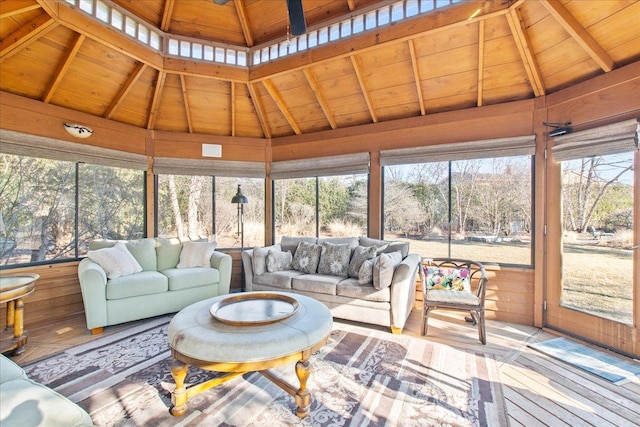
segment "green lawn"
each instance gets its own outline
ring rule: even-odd
[[[564,245],[562,302],[563,306],[575,309],[628,324],[632,322],[632,268],[632,250],[619,249],[602,246],[592,240]],[[452,242],[452,257],[469,259],[489,264],[493,263],[531,265],[529,242],[493,243],[472,242],[459,240]],[[388,240],[395,239],[410,242],[411,252],[426,257],[448,257],[447,241],[410,239],[392,236],[385,236]]]

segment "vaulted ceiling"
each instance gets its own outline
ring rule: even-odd
[[[495,0],[450,2],[446,0],[302,0],[309,35],[301,42],[289,32],[286,0],[230,0],[219,5],[210,0],[0,0],[0,90],[147,129],[239,137],[271,138],[329,130],[542,96],[640,60],[640,0]],[[368,20],[377,17],[379,25],[368,30]],[[325,43],[318,42],[324,36],[336,40]],[[117,25],[121,16],[122,31]]]

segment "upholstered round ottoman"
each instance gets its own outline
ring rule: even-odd
[[[310,373],[309,357],[326,343],[333,326],[331,313],[323,303],[305,296],[280,292],[247,292],[238,294],[224,295],[199,302],[187,307],[175,315],[169,325],[168,338],[174,360],[171,370],[177,387],[172,394],[172,415],[179,416],[186,412],[188,398],[247,372],[259,371],[295,398],[297,406],[296,414],[303,419],[308,415],[311,398],[306,386]],[[190,365],[209,370],[228,374],[185,389],[184,382]],[[295,371],[301,386],[294,387],[265,370],[295,362]]]

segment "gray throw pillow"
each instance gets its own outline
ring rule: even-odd
[[[302,241],[298,243],[292,263],[293,269],[304,273],[312,274],[316,273],[317,267],[319,262],[322,249],[322,246]]]
[[[377,259],[378,258],[374,258],[364,261],[359,271],[358,280],[359,285],[373,285],[373,273],[374,265]]]
[[[265,247],[254,247],[252,254],[252,269],[254,275],[259,275],[263,274],[267,271],[266,266],[266,260],[269,250],[280,251],[282,246],[279,244]]]
[[[285,251],[269,250],[266,259],[266,268],[268,272],[274,272],[287,270],[291,269],[291,265],[293,257],[290,251]]]
[[[348,277],[349,260],[351,253],[351,249],[349,244],[334,244],[327,242],[323,242],[320,260],[318,266],[318,273],[343,277]]]
[[[403,258],[401,252],[397,251],[398,252],[387,253],[383,253],[379,255],[373,269],[373,284],[374,288],[381,290],[390,286],[392,281],[394,272],[397,265],[400,264]]]
[[[367,247],[361,246],[355,248],[349,264],[348,276],[354,278],[359,278],[359,275],[362,264],[367,260],[374,258],[376,255],[376,247],[374,246]]]

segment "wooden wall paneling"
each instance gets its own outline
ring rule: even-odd
[[[0,128],[40,136],[97,146],[139,154],[145,154],[145,130],[91,115],[36,101],[5,92],[0,92]],[[80,142],[68,134],[63,127],[63,123],[77,123],[88,126],[94,130],[91,137]]]
[[[533,204],[534,210],[533,263],[535,273],[533,302],[534,326],[541,327],[545,324],[544,314],[546,271],[549,260],[546,247],[548,243],[545,231],[547,222],[546,212],[547,182],[547,153],[551,151],[551,146],[548,142],[546,136],[548,129],[543,123],[548,121],[545,105],[545,97],[537,98],[533,115],[533,132],[536,136],[536,148],[534,160]]]
[[[154,155],[157,157],[168,157],[202,159],[202,144],[218,144],[222,146],[222,158],[216,160],[232,160],[265,163],[265,148],[267,141],[266,139],[208,135],[202,134],[178,134],[174,132],[153,131],[154,147]]]
[[[294,137],[281,137],[272,139],[274,161],[352,153],[444,143],[468,141],[515,136],[531,135],[532,125],[533,100],[496,105],[472,108],[462,111],[454,111],[396,120],[391,122],[378,123]],[[472,103],[477,102],[474,93]]]
[[[40,275],[33,293],[25,298],[25,330],[31,325],[64,318],[69,315],[84,312],[77,271],[78,261],[72,262],[3,270],[0,273],[3,276],[14,274],[34,273]],[[1,304],[0,309],[0,320],[3,326],[6,321],[6,304]]]

